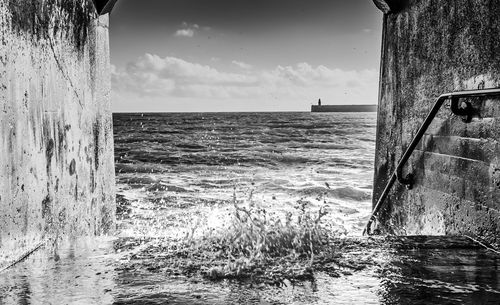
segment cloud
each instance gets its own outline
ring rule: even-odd
[[[113,79],[115,86],[118,90],[125,90],[134,92],[143,95],[163,95],[205,97],[221,98],[235,95],[234,88],[250,86],[257,82],[256,78],[251,76],[233,73],[221,72],[207,65],[192,63],[176,57],[168,57],[162,58],[156,55],[146,54],[130,64],[129,63],[124,71],[113,71]]]
[[[239,102],[243,105],[249,105],[248,101],[252,101],[252,107],[262,110],[269,109],[270,101],[278,105],[273,104],[275,108],[293,110],[303,109],[318,98],[322,98],[326,103],[339,104],[356,104],[377,103],[378,73],[374,70],[348,71],[340,69],[332,69],[323,65],[313,66],[307,63],[301,63],[264,70],[246,69],[241,73],[233,73],[219,70],[211,66],[187,61],[176,57],[162,57],[151,54],[145,54],[121,69],[112,68],[113,92],[122,99],[132,99],[138,101],[143,106],[153,103],[161,103],[153,106],[159,108],[166,103],[180,103],[184,100],[195,101],[200,108],[200,103],[204,104],[208,110],[218,110],[209,106],[215,103],[220,103],[225,107]],[[251,65],[233,60],[233,64],[240,66],[251,67]]]
[[[248,70],[253,68],[253,66],[249,64],[239,61],[233,60],[232,63],[233,64],[241,68],[242,69]]]
[[[193,37],[194,35],[194,30],[192,29],[180,29],[176,31],[175,36],[178,37]]]
[[[201,27],[197,24],[190,24],[186,22],[183,22],[181,28],[176,31],[175,34],[176,37],[186,37],[191,38],[195,35],[197,31],[201,30],[208,31],[212,29],[209,27]]]

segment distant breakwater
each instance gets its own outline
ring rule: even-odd
[[[377,105],[312,105],[311,108],[311,112],[376,112],[377,110]]]

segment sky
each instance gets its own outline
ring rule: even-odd
[[[114,112],[221,112],[240,111],[306,111],[321,97],[323,104],[377,104],[380,56],[382,14],[370,0],[210,0],[120,0],[116,5],[110,17],[110,36],[113,92],[112,102]]]

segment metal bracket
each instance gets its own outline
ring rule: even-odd
[[[472,121],[472,117],[474,113],[474,109],[469,101],[464,102],[460,102],[460,98],[458,97],[453,96],[452,98],[451,96],[451,109],[452,113],[458,116],[462,116],[462,121],[466,123],[470,123]]]
[[[413,187],[414,181],[414,177],[415,177],[413,173],[408,173],[404,178],[403,176],[402,167],[397,167],[396,175],[397,177],[398,182],[399,182],[404,185],[409,190],[411,190]]]

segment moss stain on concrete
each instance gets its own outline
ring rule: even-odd
[[[3,51],[0,55],[0,156],[0,228],[0,267],[11,258],[39,243],[41,239],[64,235],[70,236],[108,233],[113,229],[114,217],[114,173],[112,127],[110,104],[110,78],[108,16],[98,16],[91,0],[0,0],[0,40]]]
[[[437,96],[446,92],[500,87],[500,18],[500,2],[492,0],[439,1],[435,0],[409,0],[402,10],[384,15],[384,37],[383,41],[374,190],[374,203],[378,199],[397,163],[431,108]],[[443,107],[418,147],[404,171],[415,173],[417,181],[414,189],[409,191],[397,183],[389,197],[388,204],[381,216],[382,227],[385,231],[398,234],[423,234],[428,231],[437,234],[468,234],[483,238],[493,244],[500,245],[500,192],[497,185],[498,179],[495,169],[500,168],[499,129],[500,105],[497,99],[475,99],[470,101],[476,110],[472,122],[467,124]]]
[[[85,45],[88,35],[89,27],[92,20],[98,17],[94,7],[90,1],[72,0],[8,0],[8,7],[11,14],[11,23],[14,30],[31,35],[34,42],[58,36],[72,42],[79,51]]]

